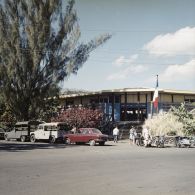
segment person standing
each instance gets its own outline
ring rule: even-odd
[[[137,139],[137,134],[136,129],[134,129],[133,139],[133,143],[135,146]]]
[[[135,144],[135,137],[137,134],[135,129],[134,126],[132,126],[129,132],[129,144],[132,144],[130,145]]]
[[[118,142],[119,130],[117,125],[113,130],[114,143],[115,141],[117,143]]]
[[[146,125],[143,129],[142,133],[144,140],[144,146],[147,147],[150,143],[150,138],[149,131],[149,127],[147,126]]]
[[[71,128],[71,133],[74,134],[76,133],[76,126],[73,126],[72,130]]]

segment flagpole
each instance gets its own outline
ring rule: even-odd
[[[155,76],[157,77],[156,80],[157,78],[156,82],[157,80],[156,87],[157,88],[159,84],[158,83],[158,75]]]
[[[156,87],[157,89],[159,85],[158,80],[158,75],[156,75],[157,79],[156,77],[157,80]],[[158,113],[159,109],[157,104],[157,109],[156,110],[158,115]],[[158,102],[159,104],[159,99]]]

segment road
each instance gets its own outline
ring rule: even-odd
[[[112,142],[109,142],[104,146],[73,145],[38,143],[33,144],[29,143],[12,142],[0,141],[0,194],[5,195],[82,195],[110,195],[141,194],[145,195],[160,194],[164,195],[175,194],[179,195],[190,194],[195,194],[195,148],[176,148],[172,147],[160,148],[148,148],[131,146],[124,140],[116,144]]]

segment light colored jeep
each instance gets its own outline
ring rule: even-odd
[[[10,141],[8,140],[13,139],[20,140],[22,142],[29,141],[30,139],[30,134],[36,130],[39,124],[45,123],[42,121],[23,121],[21,122],[17,122],[11,130],[11,131],[5,133],[4,137],[6,141]]]
[[[59,122],[55,122],[51,123],[47,123],[41,124],[38,126],[38,129],[30,134],[30,141],[33,142],[34,142],[38,140],[45,140],[50,142],[51,143],[55,143],[57,140],[62,141],[64,140],[64,135],[69,131],[68,127],[65,123]]]

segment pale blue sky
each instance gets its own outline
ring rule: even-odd
[[[71,88],[97,91],[96,90],[136,87],[155,87],[155,75],[159,74],[159,88],[174,89],[195,90],[195,0],[76,0],[76,8],[79,18],[79,22],[81,30],[81,41],[86,42],[98,35],[104,33],[109,33],[113,34],[112,38],[93,52],[88,60],[78,72],[77,76],[73,75],[64,82],[64,88]]]

